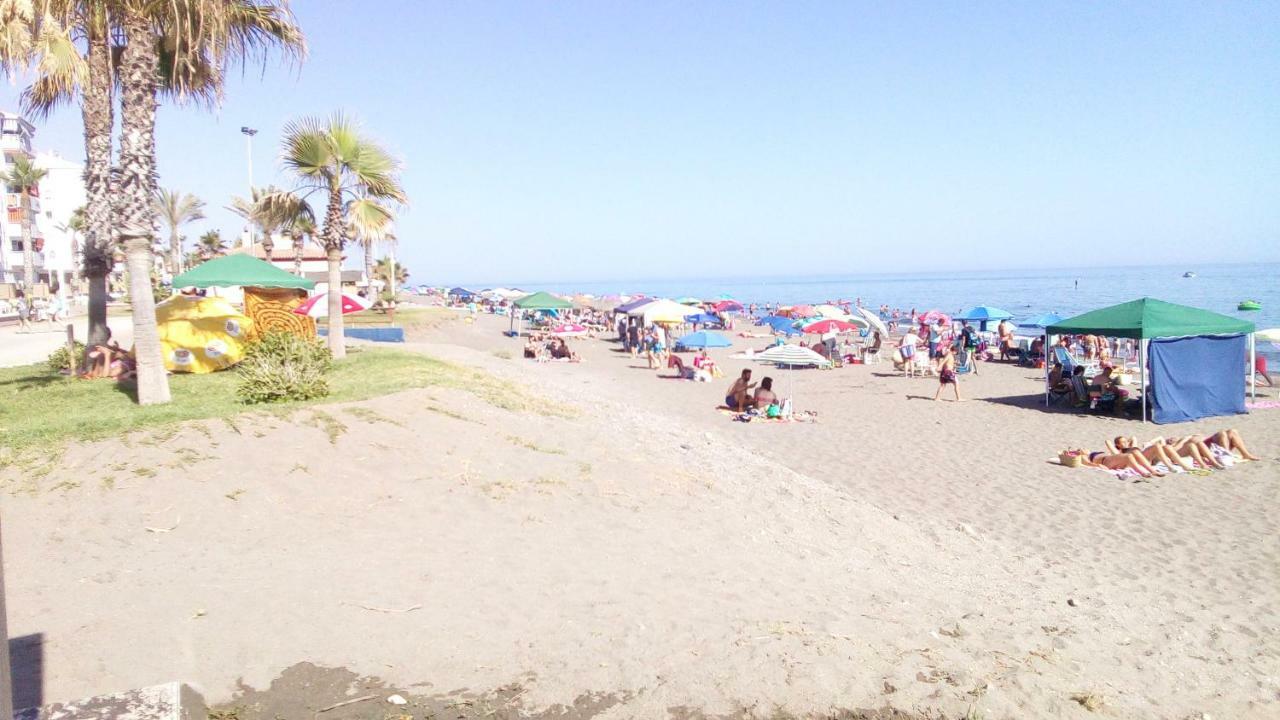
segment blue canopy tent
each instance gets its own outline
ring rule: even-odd
[[[718,333],[706,331],[698,331],[684,336],[678,339],[675,344],[676,348],[694,349],[731,347],[732,343],[729,339]]]
[[[1178,422],[1219,415],[1245,413],[1245,369],[1255,367],[1254,323],[1208,311],[1149,298],[1141,299],[1086,313],[1045,327],[1046,347],[1049,334],[1090,334],[1138,340],[1143,417],[1146,421],[1150,395],[1154,395],[1152,419],[1158,423]],[[1148,369],[1153,392],[1147,393]],[[1251,391],[1256,391],[1256,380],[1250,379]]]
[[[451,297],[455,297],[466,302],[471,300],[478,294],[461,287],[454,287],[448,291],[447,295]]]

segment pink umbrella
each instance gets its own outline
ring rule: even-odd
[[[818,315],[818,312],[810,305],[806,305],[802,304],[791,307],[787,312],[790,317],[799,318],[812,317]]]
[[[803,332],[809,334],[817,334],[824,335],[831,332],[840,333],[859,331],[861,328],[856,324],[839,320],[831,319],[827,319],[808,324],[803,327]]]
[[[717,313],[742,311],[744,309],[742,304],[734,300],[725,300],[715,304],[712,309]]]
[[[313,296],[293,310],[294,313],[314,318],[326,317],[328,313],[328,293],[324,292]],[[343,294],[341,298],[341,311],[344,315],[362,311],[370,308],[370,303],[364,299]]]
[[[552,335],[558,337],[581,337],[586,335],[588,331],[586,327],[581,325],[570,323],[564,323],[554,327],[551,332]]]
[[[927,311],[924,315],[920,316],[919,321],[921,324],[932,325],[940,321],[944,324],[951,325],[951,317],[937,309]]]

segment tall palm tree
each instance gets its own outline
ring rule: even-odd
[[[348,230],[349,234],[361,246],[364,265],[364,275],[367,281],[371,283],[375,278],[375,255],[380,244],[394,245],[396,241],[396,236],[389,226],[381,228],[376,228],[368,232],[353,220],[349,224]]]
[[[32,231],[33,222],[30,200],[33,192],[38,192],[38,184],[47,176],[47,171],[37,167],[29,157],[17,154],[13,159],[11,168],[6,171],[0,171],[0,180],[10,191],[19,193],[21,205],[21,233],[22,237],[24,270],[23,280],[28,292],[38,279],[35,272],[34,249]]]
[[[226,244],[217,230],[211,230],[201,235],[197,241],[197,249],[201,258],[205,260],[222,255],[227,248]]]
[[[324,192],[326,207],[321,235],[328,262],[328,345],[336,358],[345,357],[344,332],[341,310],[341,263],[349,223],[368,233],[381,232],[390,226],[395,215],[386,203],[406,203],[407,199],[398,176],[400,163],[379,145],[364,135],[353,121],[339,113],[327,119],[308,118],[290,123],[285,129],[282,156],[284,166],[296,174],[306,193]]]
[[[195,196],[176,190],[167,190],[160,188],[157,192],[154,199],[155,212],[169,229],[169,270],[174,277],[182,271],[182,246],[180,228],[187,223],[206,218],[203,212],[204,202]]]
[[[234,195],[228,209],[247,220],[252,226],[256,227],[262,238],[261,242],[268,262],[272,261],[275,234],[283,230],[292,219],[292,213],[296,211],[292,194],[271,185],[261,189],[253,188],[248,199]]]

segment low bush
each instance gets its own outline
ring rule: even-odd
[[[248,346],[245,357],[238,365],[239,380],[236,393],[241,402],[252,404],[315,399],[329,395],[327,375],[332,366],[332,355],[324,344],[315,340],[302,338],[290,333],[269,333]]]
[[[84,344],[76,341],[73,350],[69,355],[66,344],[61,345],[49,355],[47,363],[51,371],[60,373],[73,371],[78,365],[84,354],[85,348]]]

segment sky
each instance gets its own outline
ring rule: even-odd
[[[224,207],[249,187],[244,125],[259,129],[252,148],[254,182],[294,186],[278,162],[281,128],[292,119],[344,110],[403,161],[409,204],[399,213],[397,254],[418,284],[517,283],[647,278],[933,271],[1119,264],[1280,261],[1280,3],[770,2],[471,2],[295,0],[292,7],[308,39],[309,55],[301,64],[272,60],[231,76],[221,108],[162,106],[157,133],[161,184],[205,199],[209,217],[185,231],[193,239],[209,228],[236,237],[244,223]],[[81,118],[73,106],[38,124],[36,147],[82,160]],[[0,93],[0,108],[16,109],[21,79]]]

